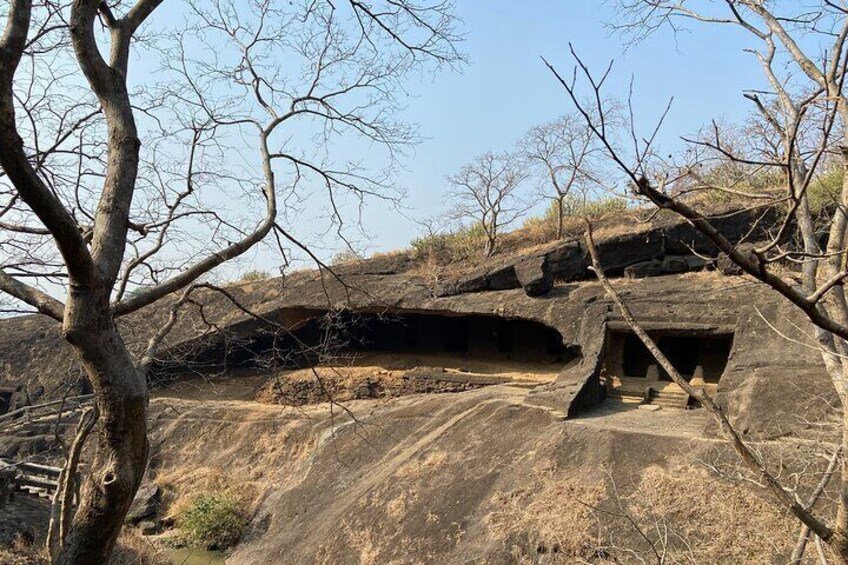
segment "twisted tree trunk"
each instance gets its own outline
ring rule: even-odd
[[[63,332],[68,342],[72,345],[94,388],[100,415],[97,431],[97,442],[92,470],[83,486],[75,519],[56,561],[60,565],[107,563],[121,530],[123,521],[146,469],[148,446],[146,423],[147,397],[144,379],[137,369],[118,331],[108,307],[108,293],[96,289],[91,292],[73,292],[67,304]]]

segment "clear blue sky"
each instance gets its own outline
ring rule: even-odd
[[[637,123],[650,128],[672,95],[676,99],[660,139],[660,147],[671,152],[679,146],[679,135],[691,134],[714,118],[737,120],[747,112],[748,104],[742,97],[742,90],[763,86],[762,73],[752,55],[741,52],[747,39],[741,32],[728,28],[698,25],[676,37],[664,31],[625,52],[622,38],[612,33],[605,24],[615,18],[612,6],[589,0],[538,0],[520,3],[513,0],[455,0],[466,40],[461,47],[470,61],[458,72],[445,71],[408,80],[407,120],[419,124],[424,141],[406,161],[394,184],[405,189],[409,217],[434,217],[445,210],[446,178],[483,151],[507,149],[532,126],[573,110],[563,90],[541,61],[543,56],[567,74],[573,66],[567,49],[570,41],[593,70],[602,71],[612,58],[617,60],[607,93],[613,97],[626,97],[631,75],[635,76]],[[380,201],[373,201],[364,209],[363,224],[369,234],[356,240],[358,249],[366,254],[405,247],[423,229]],[[325,260],[344,246],[326,230],[326,221],[318,219],[320,203],[315,201],[291,226]],[[236,270],[261,269],[275,272],[281,258],[267,248],[250,251]],[[367,155],[367,149],[353,146],[333,148],[336,154]]]
[[[625,97],[631,75],[635,76],[637,120],[650,127],[672,95],[676,99],[661,139],[661,148],[673,149],[680,135],[692,133],[713,118],[739,119],[749,107],[741,95],[743,89],[762,86],[761,72],[752,55],[743,53],[745,36],[733,29],[701,26],[675,36],[664,32],[624,52],[622,37],[611,33],[605,25],[613,16],[612,7],[588,0],[539,0],[532,2],[461,0],[457,2],[467,39],[463,48],[471,60],[461,73],[442,73],[430,82],[409,85],[416,98],[409,101],[409,118],[419,123],[426,140],[408,161],[407,171],[397,181],[408,189],[409,205],[421,217],[442,211],[446,177],[480,152],[507,148],[531,126],[572,110],[563,91],[539,58],[543,56],[565,72],[574,65],[567,51],[570,41],[593,70],[603,70],[611,58],[616,62],[608,93]],[[369,230],[373,235],[371,251],[401,248],[419,231],[413,223],[374,204],[364,215]]]

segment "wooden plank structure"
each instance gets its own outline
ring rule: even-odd
[[[19,438],[23,441],[36,441],[41,440],[58,442],[67,428],[76,425],[85,408],[91,404],[94,395],[88,394],[22,407],[0,415],[0,433]],[[57,489],[61,468],[29,462],[12,462],[0,458],[0,509],[4,506],[16,492],[44,498],[52,498]]]
[[[7,426],[11,425],[16,427],[33,422],[48,421],[72,413],[80,412],[85,405],[90,402],[93,398],[92,394],[70,397],[40,404],[25,406],[0,415],[0,425]]]

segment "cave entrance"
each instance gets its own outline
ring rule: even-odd
[[[299,332],[304,342],[313,347],[321,345],[340,353],[402,353],[417,356],[438,356],[474,360],[489,360],[495,362],[524,362],[546,364],[561,363],[570,359],[571,353],[564,347],[561,335],[554,329],[533,321],[502,318],[493,316],[419,313],[382,314],[342,311],[317,316]]]
[[[486,386],[508,383],[529,388],[554,381],[565,366],[579,359],[580,348],[564,345],[561,333],[548,326],[534,321],[489,315],[412,311],[378,312],[289,309],[265,317],[277,322],[239,326],[197,345],[179,358],[157,366],[157,382],[168,395],[195,399],[216,398],[249,399],[296,406],[332,400],[389,398],[414,393],[460,392]]]
[[[444,367],[483,373],[544,373],[551,381],[563,365],[577,358],[579,351],[564,346],[560,333],[544,324],[527,320],[472,314],[417,312],[381,313],[354,311],[301,310],[296,317],[288,316],[294,322],[285,324],[286,330],[255,327],[244,330],[241,338],[230,337],[209,344],[180,367],[171,365],[172,372],[199,371],[207,373],[235,368],[270,369],[290,369],[357,362],[363,358],[378,358],[374,364],[387,363],[389,369],[421,366]]]
[[[637,336],[629,331],[609,331],[607,337],[602,375],[609,395],[626,401],[643,402],[672,406],[687,407],[691,400],[660,366]],[[732,332],[710,333],[688,332],[679,330],[669,331],[657,330],[648,332],[659,348],[684,378],[694,386],[705,389],[709,393],[713,393],[726,367],[731,351],[734,337]]]

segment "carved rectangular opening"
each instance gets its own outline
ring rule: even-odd
[[[689,335],[673,333],[650,332],[658,347],[680,373],[688,379],[698,376],[708,383],[717,383],[725,370],[733,343],[733,334],[701,335]],[[661,380],[670,381],[668,374],[663,370],[638,337],[634,333],[613,331],[608,338],[605,367],[607,371],[622,377],[635,378],[646,378],[654,365],[657,367],[658,375]]]
[[[685,407],[691,404],[690,398],[671,379],[636,335],[632,331],[614,330],[607,333],[602,377],[609,395],[632,401],[656,403],[671,406]],[[733,333],[659,329],[648,332],[658,347],[680,374],[693,385],[714,391],[727,365],[733,344]]]

